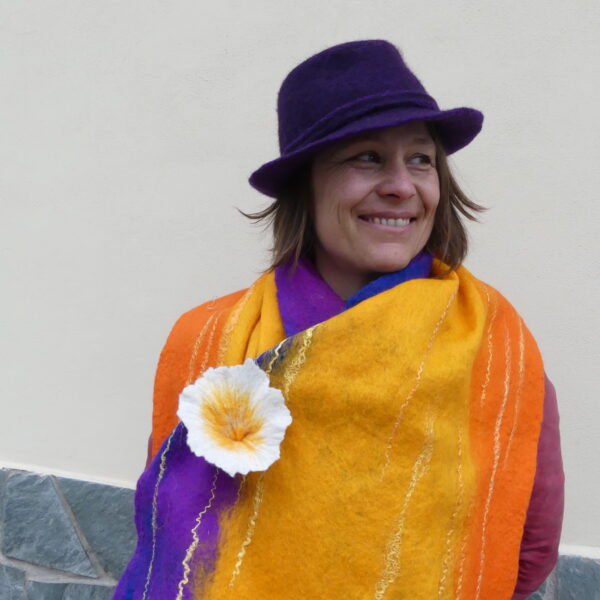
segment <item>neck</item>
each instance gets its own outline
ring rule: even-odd
[[[346,270],[335,264],[321,258],[317,255],[315,262],[316,268],[322,278],[333,290],[337,295],[345,301],[353,296],[366,285],[379,275],[375,273],[370,275],[369,274]]]

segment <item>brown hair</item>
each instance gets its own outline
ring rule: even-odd
[[[272,259],[269,270],[292,261],[294,268],[301,256],[312,256],[315,235],[311,217],[311,164],[307,163],[293,178],[273,203],[264,210],[253,213],[240,212],[248,218],[256,222],[272,226],[273,234]],[[440,189],[440,199],[436,212],[432,232],[424,249],[449,266],[452,271],[461,265],[468,251],[468,237],[461,216],[472,221],[477,221],[476,213],[486,209],[469,199],[461,189],[453,176],[445,153],[434,130],[431,131],[436,145],[436,168],[438,173]]]

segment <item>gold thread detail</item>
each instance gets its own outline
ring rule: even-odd
[[[188,376],[186,382],[186,386],[192,383],[194,379],[195,365],[200,347],[206,335],[208,328],[216,317],[214,313],[207,320],[200,332],[196,338],[190,357],[188,369]]]
[[[231,312],[225,326],[221,337],[221,341],[218,352],[217,363],[219,365],[223,365],[230,337],[243,309],[254,291],[256,283],[255,282],[238,301]]]
[[[205,351],[200,366],[199,372],[202,373],[206,370],[208,363],[209,356],[210,352],[214,339],[219,320],[222,315],[224,311],[220,311],[215,318],[210,332],[208,338]]]
[[[463,540],[461,546],[459,566],[458,573],[458,580],[456,588],[456,600],[461,600],[462,596],[462,591],[464,576],[464,566],[466,558],[467,532],[465,531],[463,535]],[[474,504],[472,499],[466,514],[470,514],[473,508]]]
[[[399,428],[403,418],[404,411],[410,402],[420,386],[425,364],[429,356],[442,324],[446,318],[451,306],[457,296],[458,290],[457,288],[449,299],[446,306],[436,324],[430,337],[422,360],[419,366],[414,384],[401,406],[386,445],[385,459],[381,474],[381,479],[383,479],[387,468],[389,466],[392,447]]]
[[[152,546],[151,557],[145,583],[142,600],[146,600],[152,573],[156,549],[157,522],[158,502],[158,488],[164,476],[166,468],[166,456],[170,448],[171,442],[176,429],[174,429],[169,436],[165,447],[161,455],[159,469],[159,474],[157,478],[153,495],[152,508],[152,517],[151,521],[152,533]]]
[[[376,587],[374,600],[381,600],[389,587],[397,578],[400,572],[401,564],[401,552],[407,511],[417,486],[427,471],[431,461],[433,450],[434,432],[432,415],[428,414],[426,434],[422,449],[412,468],[410,483],[397,522],[396,530],[388,543],[383,574]]]
[[[305,361],[308,349],[311,345],[312,339],[316,326],[313,326],[305,331],[302,336],[302,343],[298,351],[291,362],[284,375],[284,380],[283,393],[285,398],[288,398],[289,391]]]
[[[488,326],[487,337],[487,343],[488,355],[485,378],[481,388],[479,403],[480,408],[482,408],[486,398],[491,374],[491,366],[493,358],[492,353],[493,324],[497,315],[497,304],[492,301],[487,287],[484,283],[482,287],[488,303],[488,308],[492,306],[492,310]],[[461,546],[457,581],[456,592],[456,600],[462,599],[462,592],[464,576],[464,567],[466,558],[467,532],[465,532]],[[474,506],[473,500],[471,501],[467,510],[467,518],[472,513]]]
[[[215,497],[217,480],[219,472],[219,468],[216,468],[211,487],[209,500],[206,506],[200,512],[196,518],[196,523],[191,532],[193,541],[187,549],[186,554],[182,563],[183,567],[183,575],[178,585],[178,593],[175,600],[182,600],[184,589],[189,582],[189,577],[190,570],[189,563],[199,543],[198,530],[201,524],[203,518],[210,508]]]
[[[451,542],[457,526],[457,518],[464,502],[463,461],[463,430],[459,427],[458,436],[458,452],[457,475],[459,491],[458,492],[458,498],[450,520],[450,527],[446,535],[444,559],[442,565],[442,573],[439,584],[438,593],[438,600],[441,600],[446,589],[447,583],[447,579],[450,563],[450,559],[452,552]]]
[[[253,501],[253,509],[248,524],[245,537],[238,553],[236,561],[228,587],[232,587],[241,570],[242,565],[247,549],[251,542],[253,537],[263,496],[264,488],[264,481],[265,473],[262,471],[258,479]]]
[[[482,410],[487,396],[487,389],[489,385],[491,374],[491,366],[493,358],[492,333],[493,325],[495,321],[497,313],[497,305],[491,298],[487,286],[483,287],[487,299],[488,305],[492,309],[487,331],[486,341],[487,345],[487,356],[488,354],[485,378],[482,387],[482,392],[479,399],[479,406]]]
[[[487,532],[487,527],[489,516],[492,496],[494,491],[495,482],[501,450],[500,446],[501,442],[500,438],[502,425],[508,399],[510,384],[510,370],[511,346],[508,328],[505,326],[505,368],[504,389],[502,401],[496,420],[494,431],[494,459],[483,516],[481,542],[481,548],[479,570],[477,581],[475,600],[479,600],[483,577],[483,573],[485,562],[485,548]]]
[[[241,477],[236,496],[236,505],[239,504],[243,489],[245,488],[246,480],[247,476],[246,475],[242,475]]]
[[[266,369],[265,370],[266,375],[270,375],[273,367],[275,363],[280,357],[281,356],[280,351],[282,346],[285,342],[287,340],[284,340],[278,344],[274,349],[273,351],[273,355]]]
[[[518,424],[518,420],[520,409],[521,396],[524,379],[524,342],[523,321],[519,317],[519,374],[517,388],[515,396],[513,418],[513,422],[509,436],[503,464],[503,467],[506,468],[514,437]]]

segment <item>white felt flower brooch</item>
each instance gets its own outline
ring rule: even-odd
[[[233,476],[237,473],[246,474],[250,471],[264,471],[280,457],[280,446],[287,428],[292,422],[291,414],[285,405],[281,391],[270,386],[269,378],[253,359],[247,359],[243,364],[229,367],[220,367],[207,369],[201,377],[182,391],[179,398],[178,416],[187,429],[187,442],[192,452]]]

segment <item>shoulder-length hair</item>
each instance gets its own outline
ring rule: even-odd
[[[312,258],[314,248],[315,234],[311,214],[311,162],[299,170],[273,203],[260,212],[242,214],[255,222],[271,225],[273,234],[272,259],[268,270],[291,262],[294,268],[302,256]],[[477,221],[476,213],[483,211],[484,207],[470,200],[460,188],[451,171],[446,154],[437,137],[434,128],[429,126],[436,146],[436,167],[438,174],[440,189],[440,200],[436,211],[432,232],[424,249],[449,266],[451,272],[461,265],[468,251],[468,236],[462,217],[472,221]]]

